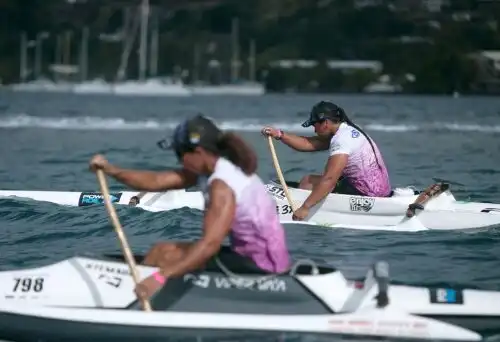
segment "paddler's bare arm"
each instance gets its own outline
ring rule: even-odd
[[[329,146],[329,139],[327,138],[317,136],[309,137],[300,136],[289,133],[284,132],[281,130],[270,127],[264,127],[261,131],[262,134],[266,136],[270,136],[276,139],[280,139],[284,143],[290,147],[298,151],[305,152],[310,152],[328,150]]]
[[[182,189],[195,185],[197,176],[183,169],[160,172],[122,169],[112,165],[109,165],[107,169],[104,169],[105,173],[131,188],[136,190],[153,192],[164,191],[174,189]]]
[[[282,132],[281,141],[292,148],[298,151],[304,152],[308,152],[328,150],[329,146],[329,140],[318,136],[309,137],[299,136],[289,133]]]
[[[325,171],[317,185],[313,189],[307,199],[303,202],[302,206],[308,210],[317,204],[327,196],[334,188],[344,169],[347,164],[348,158],[348,154],[335,154],[337,155],[330,156],[325,167]]]
[[[166,277],[178,277],[200,268],[212,257],[219,251],[224,240],[230,232],[236,209],[236,203],[233,191],[221,180],[216,179],[211,183],[209,191],[210,193],[210,198],[204,218],[204,230],[201,239],[191,244],[185,251],[183,258],[178,262],[174,264],[170,264],[160,270],[161,274]]]
[[[135,190],[155,192],[160,191],[164,191],[172,189],[180,189],[189,187],[195,185],[197,180],[197,176],[183,169],[168,171],[148,171],[124,169],[111,164],[101,155],[96,155],[90,162],[90,167],[92,170],[101,169],[108,175],[114,178],[120,182]]]

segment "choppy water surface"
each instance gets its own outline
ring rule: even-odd
[[[87,170],[87,162],[94,153],[104,153],[110,161],[131,168],[161,169],[176,166],[174,155],[157,149],[155,142],[170,133],[181,118],[201,112],[215,118],[222,127],[240,132],[257,150],[259,157],[259,173],[265,181],[276,177],[266,140],[258,132],[263,125],[270,124],[285,130],[306,133],[313,131],[300,127],[310,107],[318,100],[331,100],[343,106],[354,121],[362,126],[376,141],[383,153],[390,172],[393,186],[413,185],[419,188],[429,185],[434,176],[452,181],[452,191],[457,198],[478,201],[500,202],[499,176],[500,172],[500,98],[470,98],[420,97],[271,95],[259,97],[127,98],[46,94],[28,94],[0,92],[0,189],[27,190],[91,191],[99,189],[94,175]],[[289,247],[295,259],[305,257],[339,267],[350,277],[362,277],[372,262],[381,259],[389,260],[393,279],[406,282],[468,284],[488,289],[500,290],[500,235],[498,229],[464,232],[432,232],[414,233],[368,232],[295,226],[288,228]],[[0,199],[0,230],[1,270],[39,266],[85,252],[118,252],[119,245],[111,228],[104,207],[75,208],[24,200]],[[133,251],[144,252],[156,241],[169,239],[188,240],[198,236],[202,215],[197,210],[184,209],[154,214],[134,208],[117,208]],[[304,173],[321,172],[327,157],[324,153],[307,154],[295,152],[277,143],[276,147],[281,165],[288,179],[299,179]],[[123,189],[121,185],[109,180],[112,189]]]

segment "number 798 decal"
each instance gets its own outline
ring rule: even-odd
[[[276,210],[278,214],[283,215],[292,214],[293,212],[292,207],[289,205],[276,205]]]
[[[13,287],[12,292],[42,292],[44,288],[44,280],[46,280],[42,277],[26,277],[22,278],[21,277],[17,278],[14,278],[14,283]]]

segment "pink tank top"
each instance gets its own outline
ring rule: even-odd
[[[276,209],[276,203],[268,193],[264,184],[258,175],[247,176],[242,170],[223,157],[219,157],[214,172],[208,179],[203,191],[207,202],[208,198],[207,188],[214,179],[221,179],[233,190],[236,200],[236,211],[231,230],[230,240],[232,250],[237,253],[252,260],[260,268],[266,271],[279,273],[288,270],[290,262],[284,229],[280,222]]]

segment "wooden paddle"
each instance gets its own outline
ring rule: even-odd
[[[136,287],[140,282],[136,267],[135,260],[128,244],[127,239],[124,233],[118,217],[114,207],[110,199],[109,191],[106,180],[105,175],[103,171],[99,169],[96,173],[101,190],[104,198],[104,202],[114,229],[118,236],[120,243],[123,252],[130,271]],[[152,311],[151,305],[147,299],[141,300],[144,311]]]
[[[272,157],[274,166],[281,185],[284,191],[286,197],[291,207],[293,212],[295,212],[297,208],[295,206],[293,202],[284,178],[277,156],[274,146],[273,139],[271,136],[268,136],[268,141],[269,147]]]

